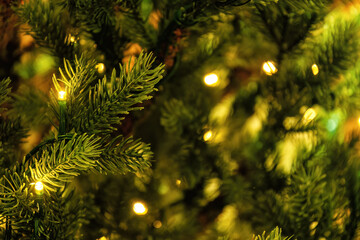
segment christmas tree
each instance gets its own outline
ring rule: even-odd
[[[203,0],[22,0],[3,0],[0,4],[0,147],[0,226],[2,239],[94,239],[106,240],[205,239],[264,240],[359,239],[360,197],[360,144],[360,61],[360,3],[355,0]]]

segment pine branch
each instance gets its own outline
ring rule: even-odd
[[[91,206],[93,201],[91,197],[83,196],[76,193],[74,187],[68,186],[63,190],[59,190],[50,195],[49,198],[45,199],[44,205],[46,205],[44,216],[44,218],[41,222],[42,226],[39,231],[45,236],[48,236],[48,239],[66,240],[71,239],[76,239],[76,235],[80,229],[82,225],[88,223],[88,219],[92,217],[90,213]]]
[[[125,66],[120,65],[118,76],[114,68],[109,82],[105,76],[89,93],[89,97],[88,102],[84,103],[80,110],[77,106],[72,106],[73,109],[77,109],[73,116],[69,116],[72,127],[81,132],[97,133],[102,134],[107,134],[116,130],[113,124],[119,124],[122,119],[124,119],[123,115],[127,114],[131,111],[143,109],[136,105],[151,98],[150,93],[156,90],[154,86],[159,82],[162,77],[164,64],[152,69],[152,64],[154,60],[151,54],[141,53],[135,62],[133,67],[130,66],[130,62]],[[74,99],[79,96],[73,96]],[[73,91],[70,88],[70,93]]]
[[[309,10],[313,11],[315,10],[320,11],[325,8],[329,8],[330,6],[333,2],[332,0],[292,0],[287,2],[292,6],[294,11],[309,11]]]
[[[121,61],[123,54],[124,47],[131,40],[123,36],[121,29],[119,28],[118,13],[116,12],[117,6],[116,2],[109,0],[63,0],[63,5],[66,6],[69,11],[76,21],[75,25],[77,25],[82,32],[86,32],[90,38],[94,41],[97,46],[97,49],[104,53],[107,60],[113,64]]]
[[[323,10],[319,11],[310,10],[306,13],[302,11],[291,11],[291,6],[289,2],[285,1],[269,1],[266,3],[263,1],[255,1],[254,5],[256,9],[255,15],[262,20],[258,27],[263,31],[265,36],[271,39],[277,46],[278,50],[277,59],[277,63],[280,64],[283,59],[284,55],[290,52],[302,42],[308,36],[310,32],[319,21],[323,19],[325,11]]]
[[[120,136],[115,138],[106,145],[104,151],[102,152],[100,160],[97,163],[100,168],[100,172],[105,171],[110,173],[119,174],[124,174],[128,172],[140,172],[151,166],[149,161],[152,157],[152,153],[149,145],[142,142],[138,139],[134,141],[132,137],[126,138]]]
[[[101,153],[101,148],[99,144],[99,139],[92,136],[88,136],[86,133],[82,135],[74,135],[72,139],[68,141],[64,140],[55,143],[50,146],[46,146],[42,149],[41,154],[39,153],[33,157],[33,163],[29,166],[33,182],[42,181],[44,185],[44,190],[48,193],[56,191],[56,189],[64,187],[65,183],[72,181],[73,178],[79,175],[83,172],[87,172],[96,166],[96,162]]]
[[[313,61],[318,64],[320,71],[317,81],[322,80],[326,83],[326,79],[337,77],[342,72],[355,64],[355,59],[359,57],[358,51],[360,46],[358,42],[353,40],[359,36],[360,25],[358,21],[359,17],[353,18],[349,20],[344,19],[341,14],[333,16],[334,18],[327,21],[322,34],[317,38],[317,42],[310,46],[310,49],[314,49]]]
[[[292,238],[290,237],[283,237],[281,236],[281,232],[282,232],[280,228],[277,227],[273,230],[272,230],[270,234],[266,236],[265,237],[265,232],[260,236],[261,235],[256,236],[254,240],[289,240]]]
[[[64,18],[64,14],[66,14],[63,10],[57,7],[54,1],[49,1],[45,2],[40,0],[30,0],[16,7],[16,12],[21,18],[23,22],[27,23],[31,26],[31,30],[27,31],[27,34],[30,34],[36,40],[38,44],[52,51],[54,55],[58,56],[60,59],[73,57],[76,50],[74,42],[71,42],[69,36],[70,32],[67,28],[66,18]]]
[[[5,147],[14,151],[20,142],[21,144],[21,139],[25,138],[26,136],[26,131],[21,124],[20,119],[13,120],[6,120],[1,117],[0,118],[0,141],[4,147]]]
[[[90,31],[96,32],[100,32],[102,27],[105,25],[111,25],[115,26],[115,14],[114,10],[113,10],[115,6],[114,1],[108,0],[98,1],[100,0],[71,0],[73,1],[66,0],[69,2],[65,4],[68,7],[70,12],[75,13],[78,21],[80,21],[79,23],[86,25],[86,27],[90,28]]]
[[[163,109],[162,107],[160,122],[161,124],[169,134],[175,134],[179,136],[181,136],[185,127],[188,127],[193,120],[197,117],[194,113],[193,109],[187,106],[185,106],[183,102],[177,99],[171,99],[167,102],[165,102]]]
[[[79,113],[79,106],[84,106],[88,105],[89,97],[89,93],[95,84],[97,83],[98,77],[96,70],[96,63],[94,60],[90,61],[86,60],[84,56],[82,56],[78,59],[75,55],[74,63],[64,59],[64,63],[63,68],[59,68],[60,78],[58,78],[53,74],[53,83],[57,92],[64,90],[60,85],[59,82],[64,83],[67,93],[66,99],[67,103],[67,113],[69,116],[73,116]],[[55,115],[59,120],[59,108],[58,104],[57,95],[52,90],[50,99],[51,103],[50,105]]]
[[[4,175],[0,178],[0,210],[1,214],[0,218],[2,221],[6,217],[12,220],[13,227],[17,228],[21,228],[21,227],[26,229],[29,222],[33,216],[32,214],[34,210],[34,199],[31,194],[29,190],[29,181],[28,177],[24,174],[18,174],[14,168],[13,171],[9,170],[6,170]]]
[[[140,1],[134,0],[136,1],[128,1],[124,2],[119,0],[120,7],[120,11],[122,14],[120,24],[120,28],[126,38],[132,39],[132,42],[136,42],[140,44],[143,48],[150,48],[155,45],[156,38],[156,34],[153,28],[149,25],[147,21],[151,11],[153,7],[152,1]]]
[[[49,124],[48,117],[49,108],[48,103],[48,97],[44,93],[39,90],[34,89],[28,86],[22,85],[19,90],[17,94],[13,94],[13,98],[11,102],[12,108],[8,111],[8,115],[13,118],[21,116],[21,122],[28,127],[36,128],[44,125]],[[30,109],[29,104],[31,107]]]
[[[11,90],[9,87],[10,83],[11,82],[9,78],[7,78],[0,81],[0,113],[7,109],[1,108],[1,107],[3,104],[9,100],[8,94],[12,91]]]

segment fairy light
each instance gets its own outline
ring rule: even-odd
[[[205,141],[208,141],[212,139],[213,135],[212,131],[211,130],[207,131],[203,136],[203,140]]]
[[[319,69],[317,65],[315,64],[313,64],[311,68],[312,70],[313,75],[317,75],[319,73]]]
[[[316,111],[312,108],[308,108],[310,109],[307,109],[303,116],[306,121],[313,121],[311,120],[315,119],[316,115],[317,115]]]
[[[65,100],[66,98],[66,92],[64,91],[59,91],[58,94],[58,99],[61,100]]]
[[[182,181],[179,179],[176,180],[176,185],[179,186],[180,186]]]
[[[148,211],[147,207],[143,204],[145,203],[139,202],[135,202],[133,205],[133,210],[135,214],[140,215],[145,215]]]
[[[76,40],[77,39],[73,36],[72,37],[71,35],[70,40],[73,44]]]
[[[210,73],[210,74],[205,75],[204,79],[204,83],[208,86],[210,87],[214,87],[218,85],[219,84],[219,80],[218,76],[214,73]]]
[[[94,67],[97,69],[98,73],[103,73],[105,71],[105,67],[104,63],[99,63]]]
[[[155,220],[153,223],[154,228],[158,228],[157,229],[162,227],[162,222],[159,220]]]
[[[40,181],[39,181],[35,183],[35,189],[38,191],[42,191],[44,187],[42,182]]]
[[[41,181],[37,181],[39,182],[36,182],[34,187],[35,189],[36,194],[41,195],[43,192],[44,186],[42,182]]]
[[[275,74],[277,72],[277,68],[276,68],[274,63],[271,61],[266,61],[265,63],[264,61],[262,68],[265,73],[266,74],[270,76],[271,75]]]

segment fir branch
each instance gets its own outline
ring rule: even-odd
[[[60,85],[59,82],[64,83],[67,94],[66,98],[67,104],[67,114],[70,116],[76,115],[79,110],[79,106],[87,106],[89,99],[89,92],[91,89],[97,82],[96,62],[93,60],[87,61],[83,55],[79,59],[76,55],[75,58],[74,63],[64,59],[63,68],[59,68],[60,78],[58,78],[53,74],[53,83],[57,92],[64,90]],[[57,96],[58,95],[51,91],[50,105],[55,115],[59,118],[59,108],[58,103]]]
[[[330,0],[293,0],[289,1],[269,0],[266,1],[262,0],[253,0],[251,1],[255,4],[259,4],[265,7],[267,7],[275,3],[280,4],[286,5],[290,7],[289,11],[299,13],[303,13],[309,11],[321,11],[325,8],[329,7],[332,2],[334,1]]]
[[[193,109],[189,107],[184,105],[184,104],[181,100],[175,99],[170,99],[169,101],[165,103],[163,109],[162,107],[160,122],[161,124],[169,134],[175,134],[179,136],[181,136],[183,132],[183,128],[189,126],[192,121],[197,117],[194,113]]]
[[[48,102],[48,97],[44,93],[39,90],[26,86],[22,85],[19,90],[19,94],[13,94],[12,107],[8,112],[8,115],[13,118],[20,116],[22,123],[28,127],[36,128],[43,125],[50,124],[47,117],[49,109]]]
[[[313,11],[315,10],[320,11],[325,8],[329,8],[330,6],[333,2],[332,0],[292,0],[287,2],[290,4],[288,5],[292,6],[294,11],[302,11],[300,12],[306,11],[304,12],[311,10],[309,11]]]
[[[139,43],[143,48],[149,48],[153,46],[154,46],[156,37],[155,33],[152,28],[141,19],[140,13],[136,12],[134,13],[129,14],[124,15],[124,16],[121,22],[121,28],[127,38],[131,39],[135,42]]]
[[[152,63],[155,61],[151,54],[141,53],[131,68],[130,62],[125,66],[120,65],[118,77],[114,68],[109,82],[105,76],[89,93],[89,99],[87,103],[83,105],[80,110],[77,105],[77,110],[73,116],[69,116],[72,127],[78,131],[83,132],[107,134],[117,129],[112,124],[119,124],[123,117],[120,115],[126,115],[131,111],[143,109],[135,105],[152,98],[150,93],[155,90],[155,84],[159,82],[162,77],[164,65],[162,64],[152,69]]]
[[[9,77],[0,81],[0,114],[7,109],[1,108],[2,105],[9,100],[8,94],[11,92],[11,88],[9,88],[10,82],[11,82]]]
[[[318,80],[322,80],[326,81],[329,77],[334,78],[338,76],[343,71],[348,69],[355,64],[355,59],[359,57],[358,51],[360,46],[358,42],[353,40],[358,38],[360,26],[359,23],[359,17],[353,18],[350,20],[344,20],[342,15],[338,13],[338,14],[329,19],[325,24],[323,33],[315,40],[316,42],[309,49],[314,49],[313,54],[313,61],[317,63],[321,71]]]
[[[19,146],[22,141],[27,135],[27,131],[22,125],[19,118],[14,120],[6,119],[0,116],[0,164],[1,168],[0,169],[0,173],[2,174],[6,167],[9,167],[16,163],[16,162],[21,156],[21,152],[18,151]]]
[[[34,157],[33,164],[30,165],[31,179],[34,181],[43,181],[45,191],[49,194],[59,188],[64,187],[65,183],[70,181],[81,173],[86,172],[96,166],[96,161],[99,157],[101,153],[101,148],[99,144],[99,139],[92,136],[88,136],[86,133],[82,135],[74,135],[72,139],[68,141],[64,140],[55,143],[50,146],[45,146],[41,154],[39,153]]]
[[[284,54],[288,53],[300,44],[306,38],[317,22],[322,20],[325,11],[321,11],[315,12],[314,10],[306,12],[301,11],[297,12],[291,11],[290,3],[283,1],[270,1],[266,3],[263,1],[255,1],[254,5],[256,9],[255,15],[262,21],[258,26],[264,33],[264,35],[272,40],[276,44],[278,49],[277,60],[279,65],[283,59]]]
[[[13,121],[9,120],[6,120],[1,117],[0,118],[0,142],[5,146],[8,148],[12,148],[13,150],[20,142],[21,144],[21,139],[25,138],[26,136],[26,131],[21,124],[20,119],[13,120]]]
[[[45,209],[45,218],[42,222],[42,227],[40,231],[43,235],[48,236],[49,239],[65,240],[72,239],[76,239],[76,235],[82,225],[88,223],[88,219],[92,217],[89,211],[91,207],[92,198],[85,196],[85,197],[75,193],[75,189],[69,186],[68,186],[63,190],[59,190],[50,195],[48,199],[44,199],[47,207]]]
[[[119,26],[118,16],[115,10],[118,8],[116,3],[111,0],[64,0],[63,3],[76,20],[75,26],[76,24],[81,31],[88,33],[88,36],[94,41],[97,46],[97,49],[104,53],[107,60],[113,64],[121,61],[123,54],[124,47],[130,40],[122,35]]]
[[[26,228],[27,225],[32,218],[34,200],[29,190],[29,181],[28,177],[24,174],[19,174],[15,171],[12,171],[8,169],[5,173],[0,180],[0,219],[7,217],[12,220],[12,226],[16,228]]]
[[[342,209],[346,208],[347,203],[344,199],[345,194],[342,189],[337,188],[336,180],[327,176],[331,172],[325,172],[330,163],[328,158],[332,158],[328,150],[323,144],[319,144],[308,152],[302,151],[295,163],[294,171],[290,177],[290,183],[289,187],[284,193],[287,197],[285,211],[288,219],[287,230],[293,232],[295,236],[304,239],[308,239],[312,234],[311,232],[316,228],[314,239],[324,235],[325,231],[331,231],[331,235],[336,235],[340,233],[339,229],[330,229],[335,220],[334,209]],[[333,146],[327,146],[331,149],[337,147]]]
[[[61,59],[73,57],[75,50],[75,43],[68,41],[70,32],[65,28],[68,23],[64,22],[68,18],[64,18],[64,14],[67,14],[59,8],[58,9],[54,1],[49,1],[45,2],[40,0],[29,0],[24,3],[17,6],[15,10],[17,14],[21,17],[22,21],[29,24],[31,26],[31,30],[27,31],[27,33],[34,37],[38,44],[49,49],[51,51],[57,56]]]
[[[105,25],[115,25],[115,14],[113,10],[115,6],[114,1],[110,0],[73,0],[73,4],[68,4],[68,7],[75,6],[75,9],[69,9],[72,13],[74,10],[76,15],[81,22],[91,29],[91,31],[97,32],[101,31],[101,27]]]
[[[135,140],[131,137],[127,138],[120,136],[115,138],[106,145],[104,151],[102,152],[100,160],[97,163],[101,170],[101,173],[104,169],[104,171],[116,174],[124,174],[128,172],[140,172],[151,166],[149,160],[151,159],[152,155],[149,144],[146,144],[140,141],[139,139]]]
[[[282,232],[280,228],[276,227],[277,228],[273,229],[269,235],[265,236],[265,231],[261,236],[259,235],[254,238],[254,240],[289,240],[292,238],[290,237],[283,237],[281,236],[281,232]]]

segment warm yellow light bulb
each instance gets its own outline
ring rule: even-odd
[[[316,111],[312,108],[308,108],[310,109],[307,109],[303,116],[306,121],[313,121],[311,120],[315,119],[316,115],[317,115]]]
[[[219,80],[218,76],[214,73],[210,73],[212,74],[207,74],[204,78],[204,82],[207,86],[214,87],[218,85],[219,84]]]
[[[58,92],[59,96],[58,95],[59,100],[65,100],[66,98],[66,92],[64,91],[60,91]]]
[[[41,195],[43,191],[44,187],[42,182],[40,181],[39,181],[35,183],[35,190],[36,194]]]
[[[176,180],[176,185],[179,186],[180,186],[182,181],[179,179]]]
[[[154,228],[161,228],[162,226],[162,222],[158,220],[155,220],[153,223]]]
[[[98,63],[95,67],[99,73],[103,73],[105,70],[105,65],[102,63]]]
[[[107,240],[109,239],[104,236],[102,236],[102,237],[97,240]]]
[[[313,63],[312,68],[313,75],[317,75],[319,73],[319,69],[317,65],[315,63],[314,65]]]
[[[70,41],[74,43],[76,40],[77,39],[73,36],[71,36],[70,39]]]
[[[148,211],[147,207],[143,204],[145,203],[139,202],[135,202],[133,205],[133,212],[134,210],[135,214],[140,215],[145,215]]]
[[[277,69],[272,61],[266,61],[265,63],[264,61],[262,68],[265,73],[266,74],[270,76],[271,75],[275,74],[277,71]]]
[[[206,132],[203,136],[204,141],[208,141],[211,140],[212,136],[213,138],[213,134],[211,130],[210,130]]]

